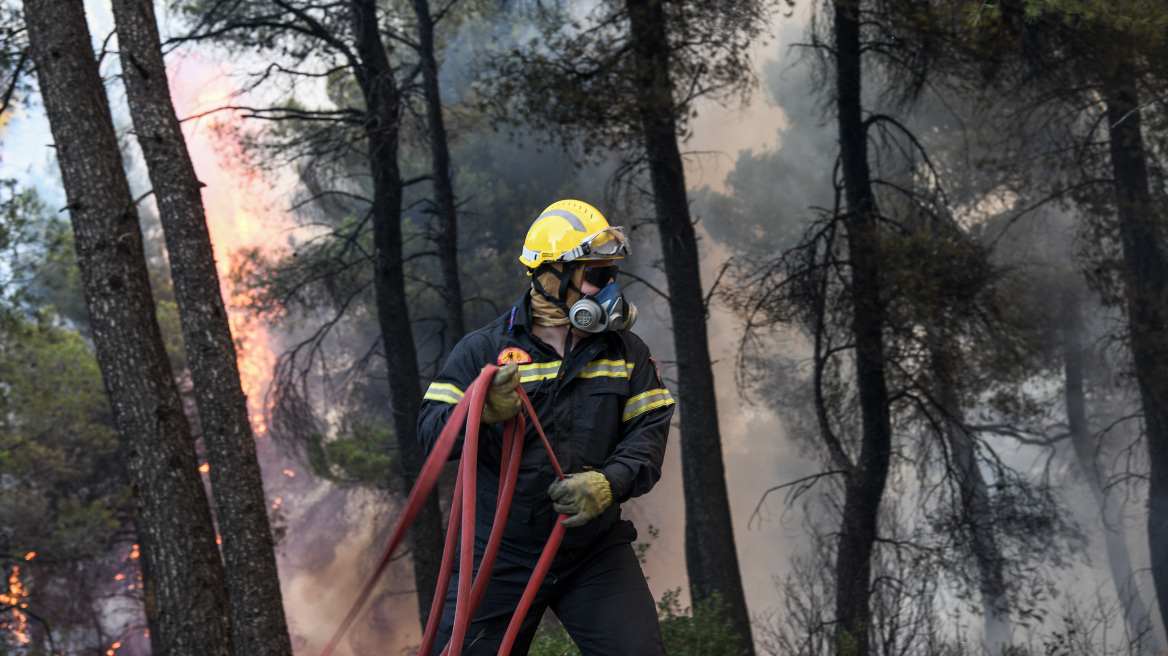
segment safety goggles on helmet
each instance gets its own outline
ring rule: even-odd
[[[563,253],[559,261],[568,262],[579,259],[605,259],[632,254],[623,227],[615,226],[606,228],[583,239],[579,246]]]

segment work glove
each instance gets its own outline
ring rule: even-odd
[[[521,406],[518,388],[521,381],[517,363],[509,363],[499,369],[494,378],[489,390],[483,410],[481,421],[488,424],[506,421],[519,413]]]
[[[571,515],[562,522],[565,527],[572,528],[583,525],[600,514],[611,505],[613,498],[609,482],[602,472],[593,470],[567,475],[565,479],[554,481],[547,492],[553,501],[555,511]]]

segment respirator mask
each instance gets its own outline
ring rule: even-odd
[[[597,293],[585,295],[573,304],[568,313],[570,324],[575,328],[588,333],[631,329],[637,319],[637,311],[635,305],[625,299],[615,278],[617,266],[586,268],[584,280],[601,289]]]

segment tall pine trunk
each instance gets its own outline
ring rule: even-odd
[[[1129,53],[1122,52],[1114,75],[1104,89],[1107,119],[1110,126],[1109,143],[1125,271],[1130,346],[1143,412],[1145,438],[1149,455],[1148,530],[1151,570],[1163,625],[1168,627],[1168,257],[1165,253],[1166,239],[1164,222],[1158,214],[1151,196],[1135,78]]]
[[[401,215],[402,185],[398,162],[398,124],[400,113],[399,93],[385,47],[381,39],[374,0],[352,0],[353,28],[360,63],[356,75],[366,103],[365,133],[373,185],[372,223],[374,232],[374,282],[379,324],[386,358],[394,425],[400,458],[400,474],[408,489],[412,487],[426,459],[416,438],[419,406],[422,398],[417,359],[405,290]],[[432,494],[423,506],[410,532],[421,625],[425,626],[438,579],[438,572],[445,542],[437,498]]]
[[[233,648],[224,569],[216,543],[208,500],[199,473],[194,444],[162,342],[148,277],[136,207],[125,175],[81,0],[27,0],[24,12],[45,108],[51,126],[73,226],[77,255],[98,361],[119,433],[119,446],[127,468],[138,514],[136,525],[142,537],[141,546],[149,549],[150,579],[146,583],[146,611],[157,627],[166,656],[231,656]]]
[[[1096,465],[1096,446],[1089,426],[1085,389],[1084,354],[1082,344],[1082,328],[1078,294],[1068,290],[1063,298],[1062,339],[1065,379],[1065,399],[1069,432],[1078,464],[1099,508],[1109,566],[1119,603],[1124,613],[1131,635],[1145,635],[1145,651],[1150,654],[1159,654],[1164,651],[1155,630],[1144,632],[1155,623],[1136,584],[1123,525],[1123,513],[1115,509],[1115,504],[1108,502],[1103,479]]]
[[[428,0],[412,0],[418,21],[419,39],[419,50],[432,160],[432,184],[434,195],[433,209],[437,219],[437,231],[434,235],[442,274],[442,295],[446,310],[446,327],[442,346],[443,354],[448,354],[465,333],[463,302],[458,263],[458,224],[449,151],[440,92],[434,41],[434,26]]]
[[[697,242],[689,211],[682,161],[678,147],[670,66],[670,54],[662,0],[627,0],[641,117],[669,295],[669,303],[678,368],[678,388],[686,530],[686,561],[692,599],[701,600],[720,594],[743,649],[754,655],[750,621],[741,581],[726,483],[701,279]]]
[[[891,433],[882,334],[885,323],[881,295],[877,210],[872,188],[867,151],[867,134],[862,112],[859,0],[834,0],[834,15],[837,104],[841,164],[847,209],[844,220],[851,270],[852,331],[855,347],[856,382],[861,410],[861,451],[846,479],[844,504],[836,557],[836,652],[842,656],[868,656],[870,652],[871,609],[869,605],[871,589],[871,561],[878,534],[878,513],[889,469],[891,453]]]
[[[136,134],[144,155],[165,234],[174,288],[197,404],[199,421],[208,459],[216,513],[226,568],[234,639],[238,653],[259,656],[291,656],[292,648],[287,628],[261,474],[245,396],[241,386],[235,348],[226,313],[200,191],[202,184],[197,178],[172,104],[152,0],[113,0],[127,98]]]

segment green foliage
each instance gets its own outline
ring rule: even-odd
[[[1072,26],[1088,28],[1105,27],[1124,32],[1148,36],[1161,32],[1168,26],[1168,6],[1161,0],[1023,0],[1024,12],[1027,19],[1033,21],[1048,17],[1057,18]],[[1001,3],[982,2],[978,7],[970,7],[971,20],[976,25],[1000,19]]]
[[[0,557],[21,558],[29,552],[36,552],[47,560],[63,561],[89,557],[104,550],[118,526],[115,509],[124,502],[125,491],[116,462],[116,438],[93,352],[77,333],[54,326],[48,319],[32,322],[11,317],[0,326],[0,527]]]
[[[658,612],[667,653],[673,656],[739,656],[744,653],[738,646],[738,637],[726,615],[725,601],[717,594],[695,603],[692,609],[682,609],[680,603],[680,588],[665,592],[658,604]]]
[[[318,431],[309,435],[307,451],[310,466],[316,476],[346,483],[358,483],[374,487],[384,486],[392,477],[397,459],[396,440],[392,431],[372,424],[357,424],[350,434],[327,441]]]
[[[638,152],[642,146],[641,106],[644,96],[638,86],[626,3],[610,1],[596,3],[582,13],[570,3],[550,3],[535,14],[537,32],[491,61],[491,72],[476,83],[482,109],[491,114],[499,124],[517,128],[536,124],[542,127],[539,137],[546,142],[556,142],[590,156],[604,156],[607,152]],[[669,59],[670,81],[675,90],[671,108],[683,139],[689,134],[688,121],[697,115],[692,103],[700,95],[722,103],[745,97],[754,86],[750,50],[763,30],[766,12],[762,4],[753,0],[699,0],[661,3],[670,43]]]
[[[0,126],[4,126],[13,117],[10,109],[21,104],[30,92],[30,74],[32,66],[28,52],[27,34],[23,28],[23,18],[21,9],[14,3],[0,3],[0,95],[4,96],[3,103],[0,107]]]
[[[660,535],[660,530],[649,523],[646,530],[649,536],[649,540],[642,542],[634,543],[634,549],[639,561],[643,565],[647,563],[646,559],[647,553],[652,544]]]
[[[666,652],[672,656],[740,656],[743,652],[738,646],[737,637],[725,612],[725,604],[718,594],[696,603],[693,608],[682,608],[680,601],[681,589],[665,591],[657,605]],[[577,656],[580,652],[566,632],[561,628],[539,631],[529,652],[530,656]]]
[[[541,630],[536,636],[529,651],[529,656],[580,656],[580,651],[562,627],[557,630]]]
[[[24,311],[50,304],[66,310],[65,317],[71,320],[78,319],[76,310],[83,307],[77,280],[70,228],[66,222],[50,214],[35,191],[31,189],[19,189],[14,180],[0,180],[0,252],[6,264],[0,276],[0,302],[5,312]]]
[[[69,223],[49,212],[34,191],[19,189],[13,181],[0,181],[0,256],[5,262],[0,281],[0,571],[7,576],[15,565],[20,567],[20,580],[27,590],[28,627],[34,643],[19,646],[15,654],[46,654],[48,628],[57,639],[57,654],[64,643],[80,648],[90,641],[108,644],[103,635],[94,635],[93,618],[102,598],[108,598],[113,575],[108,567],[119,535],[132,521],[132,507],[118,451],[112,416],[93,350],[85,335],[88,325]]]
[[[187,366],[187,356],[182,335],[181,321],[175,301],[159,299],[156,303],[156,315],[163,338],[166,351],[173,371],[177,372],[185,370]]]

